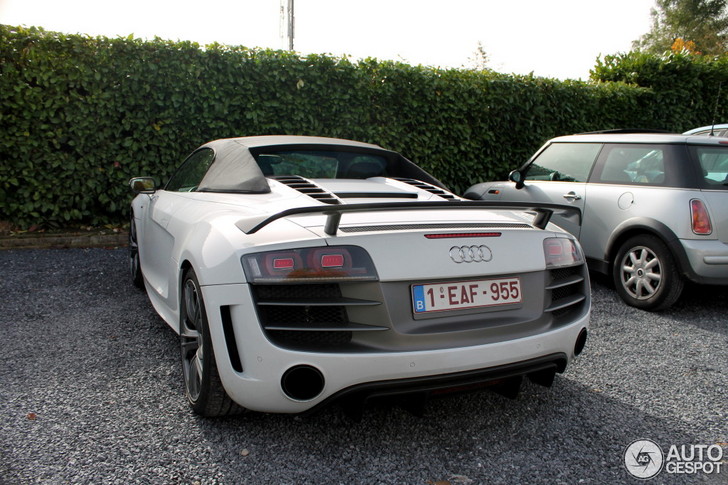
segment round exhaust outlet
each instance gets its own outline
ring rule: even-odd
[[[585,346],[587,338],[587,329],[583,328],[580,332],[576,340],[574,351],[574,355],[577,356],[582,352]]]
[[[323,391],[325,380],[322,373],[314,367],[307,365],[298,365],[287,370],[283,375],[281,381],[281,387],[286,396],[297,401],[308,401],[314,399]]]

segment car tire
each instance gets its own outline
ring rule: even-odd
[[[180,333],[181,355],[186,396],[189,403],[195,413],[207,417],[217,417],[241,413],[243,409],[231,400],[223,388],[218,372],[202,293],[194,270],[190,267],[183,275],[182,284],[180,318]]]
[[[144,288],[143,274],[141,269],[139,255],[138,240],[135,222],[133,216],[130,223],[128,240],[129,254],[129,267],[133,285],[140,289]]]
[[[614,259],[612,271],[615,288],[620,297],[629,305],[648,311],[656,311],[663,310],[673,305],[681,295],[684,285],[684,281],[679,272],[673,256],[665,244],[658,238],[651,235],[645,234],[630,238],[621,245]]]

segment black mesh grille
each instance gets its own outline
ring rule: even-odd
[[[581,273],[581,269],[580,265],[575,267],[571,267],[556,269],[551,271],[552,281],[558,281],[563,280],[571,276],[575,275],[579,275]]]
[[[287,325],[299,327],[303,329],[310,327],[336,327],[347,323],[347,319],[345,309],[340,306],[260,306],[259,311],[260,317],[264,324],[270,326],[277,326]]]
[[[585,270],[584,265],[556,269],[550,271],[551,281],[547,288],[551,290],[551,300],[546,309],[557,321],[562,317],[576,310],[581,310],[586,300],[589,289],[586,284],[586,279],[583,274]]]
[[[279,331],[273,331],[269,332],[269,336],[275,343],[284,347],[303,350],[325,349],[328,348],[346,346],[351,340],[352,336],[352,332],[324,332],[320,331],[314,332],[290,331],[281,330]]]
[[[335,301],[341,297],[341,292],[338,284],[282,284],[280,285],[256,285],[252,287],[257,302],[259,319],[267,336],[275,343],[283,347],[304,350],[309,350],[344,346],[351,341],[352,332],[345,329],[349,322],[345,305],[326,304],[327,301]]]
[[[574,288],[569,286],[570,287],[557,288],[552,291],[552,301],[556,301],[561,300],[569,296],[574,294]]]
[[[341,293],[338,284],[303,284],[295,285],[284,284],[280,285],[257,285],[253,287],[259,300],[276,299],[303,299],[340,297]]]

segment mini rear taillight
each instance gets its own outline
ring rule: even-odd
[[[295,282],[350,281],[376,281],[378,277],[371,259],[367,252],[362,248],[354,246],[334,246],[330,247],[304,248],[284,251],[274,251],[250,254],[243,256],[241,260],[248,282],[256,284],[270,284]]]
[[[708,235],[712,233],[712,226],[709,214],[703,202],[699,199],[693,199],[690,201],[691,219],[691,226],[694,233],[698,235]]]

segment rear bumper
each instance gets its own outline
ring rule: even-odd
[[[687,278],[697,283],[704,284],[728,285],[728,245],[718,240],[696,240],[689,239],[685,240],[679,240],[687,259],[686,274]]]
[[[464,347],[404,352],[318,353],[283,349],[272,344],[264,335],[246,285],[218,285],[203,287],[218,370],[224,387],[232,399],[245,408],[256,411],[284,413],[302,413],[341,397],[363,394],[426,390],[470,384],[501,378],[538,372],[548,367],[561,373],[573,357],[575,346],[581,332],[588,327],[588,312],[576,321],[537,335],[505,341]],[[288,370],[302,367],[317,369],[323,379],[322,389],[313,399],[301,400],[292,399],[283,391],[281,382]],[[224,323],[222,315],[230,315]],[[231,346],[238,352],[231,352]]]
[[[377,397],[419,393],[436,394],[450,392],[466,391],[493,384],[515,377],[528,376],[538,382],[543,379],[548,380],[548,384],[555,373],[560,373],[565,370],[568,360],[567,354],[553,354],[530,360],[483,369],[457,373],[387,381],[371,382],[350,387],[335,394],[318,404],[315,408],[322,407],[334,401],[341,401],[361,405],[368,399]]]

